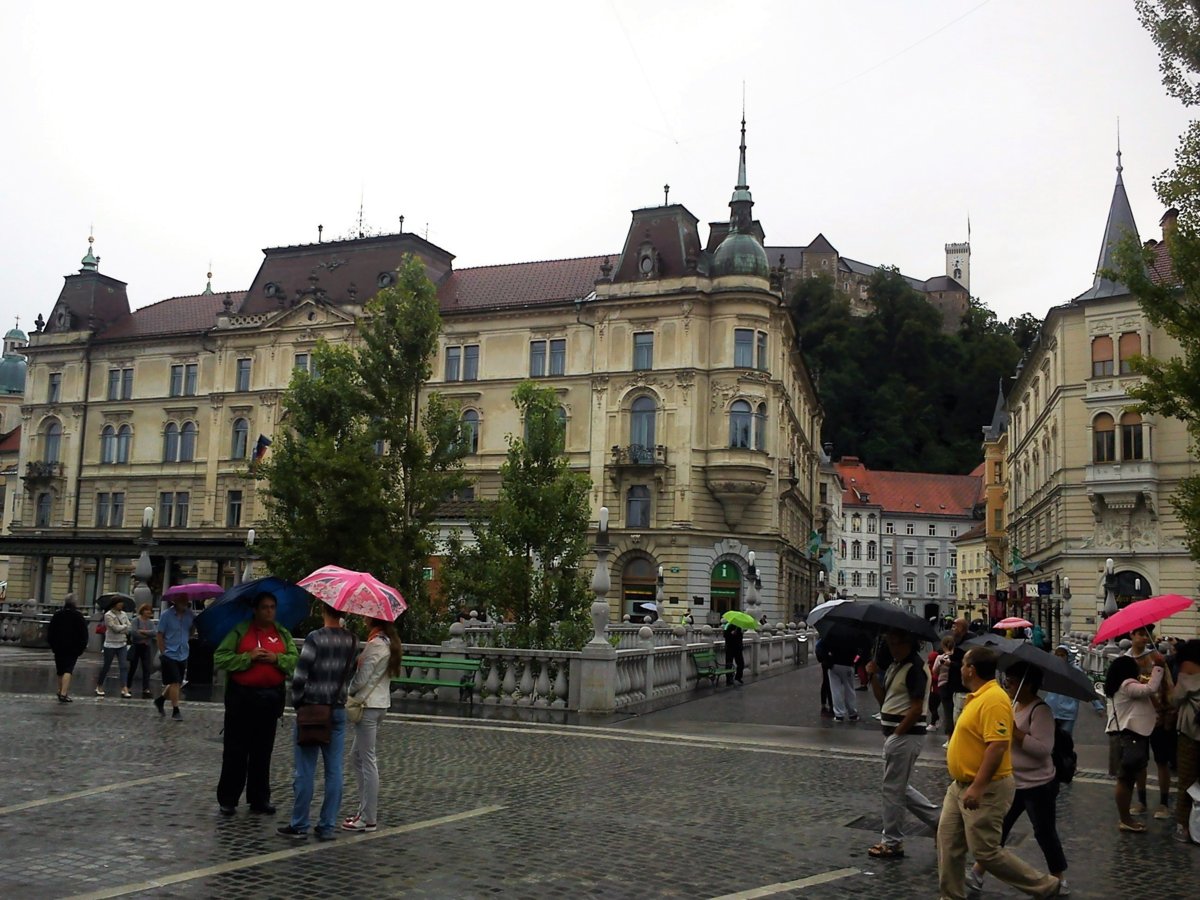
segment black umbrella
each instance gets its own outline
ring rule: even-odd
[[[1062,694],[1081,700],[1090,701],[1096,699],[1096,690],[1087,675],[1064,659],[1040,649],[1027,641],[1006,638],[998,635],[985,634],[964,641],[963,647],[981,647],[994,650],[1000,654],[1000,667],[1006,668],[1018,662],[1038,668],[1042,673],[1042,690]]]
[[[871,632],[894,629],[908,632],[921,639],[937,642],[940,638],[933,626],[922,618],[907,612],[893,604],[880,601],[853,601],[844,603],[830,609],[816,625],[818,632],[823,634],[822,627],[831,628],[835,622],[844,622],[855,623]]]
[[[96,602],[100,608],[106,611],[110,609],[117,601],[124,601],[126,609],[132,609],[132,605],[134,601],[132,596],[128,594],[120,592],[108,592],[97,597]]]

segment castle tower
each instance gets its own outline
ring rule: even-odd
[[[968,236],[968,241],[960,243],[949,243],[945,244],[946,262],[946,275],[959,283],[970,293],[970,244]]]

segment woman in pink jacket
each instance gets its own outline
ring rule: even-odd
[[[1112,753],[1116,771],[1115,799],[1120,819],[1120,831],[1143,833],[1147,827],[1131,816],[1130,809],[1133,788],[1139,773],[1145,771],[1149,760],[1149,737],[1155,726],[1157,716],[1152,697],[1158,690],[1163,678],[1162,658],[1157,653],[1150,676],[1141,676],[1137,660],[1127,656],[1116,657],[1111,663],[1106,676],[1104,690],[1110,701],[1108,732],[1117,736]]]

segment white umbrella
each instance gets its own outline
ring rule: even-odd
[[[820,604],[813,608],[809,613],[806,620],[810,626],[814,626],[821,619],[832,609],[840,605],[851,601],[847,599],[839,599],[841,598],[827,601]]]

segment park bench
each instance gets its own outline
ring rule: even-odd
[[[734,674],[735,668],[721,667],[718,662],[717,655],[714,649],[696,651],[691,655],[697,669],[697,686],[699,686],[702,678],[709,678],[712,685],[715,686],[722,675],[729,676]]]
[[[413,675],[402,675],[391,679],[391,685],[407,685],[458,688],[460,701],[465,698],[472,705],[475,675],[481,669],[481,660],[473,659],[420,656],[411,656],[406,654],[402,658],[402,671],[423,670],[426,677],[417,677]],[[462,673],[456,680],[451,677],[439,677],[443,672],[449,675],[456,672]]]

